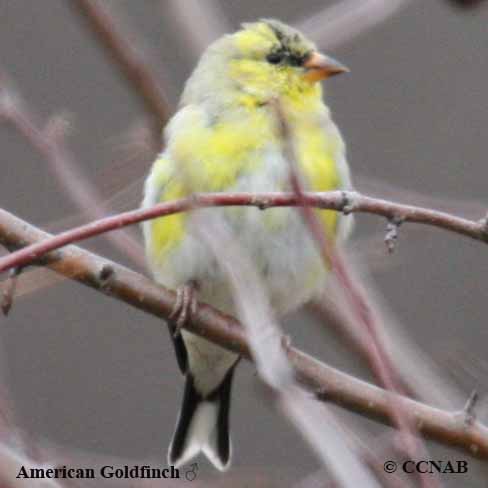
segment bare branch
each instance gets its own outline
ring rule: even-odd
[[[346,299],[347,307],[351,309],[355,316],[357,327],[361,327],[368,337],[365,350],[370,367],[373,373],[382,386],[389,391],[403,393],[402,385],[398,382],[398,376],[382,339],[381,323],[377,312],[373,307],[365,290],[354,277],[350,269],[335,243],[335,239],[328,234],[326,228],[319,219],[316,211],[306,204],[304,200],[304,181],[298,165],[293,130],[287,121],[280,104],[277,104],[277,115],[281,138],[283,142],[283,154],[289,165],[290,185],[300,202],[299,210],[310,235],[314,240],[322,257],[323,265],[335,278]],[[393,423],[398,429],[402,435],[406,451],[412,460],[421,453],[426,457],[424,446],[414,437],[415,427],[409,412],[403,408],[402,403],[391,403],[390,408],[390,415]],[[437,478],[428,477],[424,472],[418,475],[422,487],[439,486]],[[345,198],[347,210],[350,213],[353,203],[349,199]]]
[[[133,88],[135,93],[139,95],[145,104],[147,110],[153,117],[155,126],[154,133],[155,150],[159,150],[161,146],[161,134],[170,114],[170,105],[165,94],[161,88],[161,84],[154,74],[150,63],[146,60],[143,52],[136,45],[133,39],[129,42],[119,26],[116,25],[106,6],[102,6],[97,0],[71,0],[72,4],[86,20],[89,26],[118,66],[125,77]]]
[[[446,377],[447,369],[436,363],[413,343],[406,333],[407,327],[402,327],[395,317],[388,313],[388,305],[378,296],[374,292],[371,282],[367,282],[368,300],[374,304],[374,308],[381,311],[383,340],[397,371],[401,371],[401,376],[396,379],[402,387],[402,391],[412,397],[429,404],[433,404],[448,410],[455,409],[465,402],[465,393],[459,390],[453,382]],[[332,332],[344,345],[347,351],[354,356],[355,360],[362,360],[364,366],[368,366],[369,362],[368,353],[368,335],[364,329],[357,326],[357,319],[353,316],[352,312],[338,286],[334,286],[333,280],[329,280],[325,288],[311,305],[310,309],[322,324],[326,325],[328,332]],[[361,265],[349,252],[346,257],[347,261],[353,263],[349,270],[354,272],[354,280],[364,285],[365,270],[361,270]]]
[[[464,407],[462,411],[464,418],[465,425],[469,426],[473,423],[476,418],[476,414],[475,410],[479,399],[479,395],[477,390],[473,390]]]
[[[343,211],[345,203],[352,204],[348,211],[356,213],[360,212],[374,214],[389,218],[401,218],[403,222],[414,222],[448,230],[483,242],[488,243],[488,234],[484,221],[474,221],[434,210],[391,202],[366,196],[355,192],[335,192],[305,193],[299,199],[294,193],[215,193],[199,194],[186,198],[162,203],[146,209],[139,209],[104,218],[59,234],[45,241],[24,248],[0,259],[0,272],[16,266],[22,266],[30,263],[47,253],[66,245],[147,220],[189,210],[198,207],[231,206],[255,206],[261,209],[276,207],[301,205],[302,201],[310,207]]]
[[[293,370],[286,355],[287,345],[283,346],[283,333],[273,314],[266,289],[250,258],[236,240],[217,218],[207,218],[199,223],[198,230],[213,252],[215,258],[226,274],[239,315],[247,333],[247,337],[252,356],[262,380],[272,389],[276,403],[281,411],[291,422],[308,443],[341,486],[357,486],[358,482],[365,486],[377,487],[370,474],[356,455],[344,440],[345,436],[334,415],[327,409],[322,408],[299,388],[294,377]]]
[[[391,423],[389,413],[392,398],[411,412],[419,432],[426,437],[447,445],[458,448],[478,458],[488,459],[488,428],[476,420],[468,427],[460,420],[456,412],[452,413],[391,393],[341,372],[290,346],[286,351],[299,381],[314,392],[319,398],[387,424]],[[124,267],[74,246],[70,246],[46,257],[45,264],[54,271],[162,319],[167,319],[173,310],[176,300],[175,293]],[[236,320],[219,312],[207,304],[200,303],[191,321],[185,327],[196,334],[249,358],[249,348],[242,328]],[[53,237],[5,211],[0,209],[0,244],[12,249],[40,242]],[[109,287],[103,286],[100,280],[100,274],[107,264],[113,269]]]
[[[103,200],[95,187],[84,175],[80,170],[80,165],[63,142],[60,132],[59,125],[66,123],[58,118],[49,122],[43,131],[37,122],[37,117],[31,112],[27,108],[13,88],[4,86],[0,88],[1,97],[0,102],[0,116],[14,127],[27,141],[33,147],[45,158],[53,173],[59,181],[62,189],[66,194],[80,209],[89,218],[94,219],[101,218],[108,210],[103,204]],[[115,247],[119,249],[137,265],[143,266],[144,261],[142,257],[141,246],[128,232],[123,232],[115,234],[107,234],[107,237]],[[5,79],[5,73],[1,73]]]
[[[310,16],[300,22],[296,23],[296,27],[320,45],[325,47],[329,50],[335,48],[352,40],[381,23],[394,14],[401,8],[405,6],[410,0],[342,0],[336,4]]]

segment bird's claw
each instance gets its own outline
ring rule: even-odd
[[[177,288],[176,293],[176,301],[172,311],[169,317],[169,321],[171,322],[173,335],[175,338],[179,336],[183,327],[189,322],[196,313],[197,307],[196,293],[197,287],[194,282],[190,282]]]

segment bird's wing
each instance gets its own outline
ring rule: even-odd
[[[165,132],[166,149],[154,164],[146,183],[144,205],[150,206],[163,201],[167,201],[185,197],[194,192],[209,192],[224,191],[235,185],[236,181],[245,171],[255,171],[260,159],[255,155],[270,139],[270,125],[268,120],[258,113],[253,116],[244,118],[237,115],[225,118],[211,117],[202,107],[191,105],[181,109],[170,122]],[[177,247],[185,235],[186,214],[180,213],[146,222],[143,227],[149,256],[160,263],[170,256],[172,250]],[[188,366],[188,355],[183,339],[179,336],[173,340],[179,366],[182,372],[186,373]],[[182,270],[176,270],[174,278],[170,276],[171,273],[166,266],[161,281],[170,286],[181,285],[178,274]]]
[[[203,108],[192,105],[181,109],[171,121],[166,131],[166,149],[162,156],[155,162],[146,185],[146,199],[152,205],[159,202],[182,198],[196,192],[216,192],[229,190],[234,187],[239,177],[248,172],[256,171],[263,160],[259,156],[262,149],[274,136],[269,116],[260,110],[243,116],[239,113],[218,117],[210,117]],[[181,213],[150,221],[150,240],[153,252],[160,256],[166,255],[181,242],[185,234],[186,215]]]

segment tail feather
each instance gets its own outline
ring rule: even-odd
[[[223,471],[229,467],[231,458],[231,445],[229,431],[229,420],[230,396],[233,373],[233,367],[216,390],[204,398],[195,388],[191,373],[187,374],[183,403],[173,438],[169,448],[168,459],[168,464],[178,467],[186,463],[202,451],[216,468]]]
[[[181,408],[175,432],[172,439],[169,449],[168,460],[169,465],[179,466],[183,464],[192,457],[198,453],[194,452],[194,448],[189,452],[191,447],[187,441],[189,437],[189,431],[192,425],[192,420],[200,403],[202,402],[202,398],[195,389],[193,383],[193,377],[188,373],[186,379],[182,408]]]

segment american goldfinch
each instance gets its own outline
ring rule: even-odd
[[[343,140],[323,101],[320,81],[348,70],[343,65],[317,51],[314,45],[296,30],[276,20],[265,20],[242,25],[241,30],[221,38],[207,48],[185,86],[178,111],[168,124],[164,132],[165,150],[154,163],[145,184],[144,207],[187,196],[193,192],[268,192],[289,190],[289,165],[283,154],[283,142],[276,123],[276,108],[272,102],[277,99],[294,141],[297,165],[310,191],[323,191],[351,188]],[[200,299],[229,314],[235,312],[232,296],[224,275],[210,249],[202,242],[194,221],[194,215],[215,212],[250,255],[267,289],[272,306],[280,314],[292,310],[312,298],[322,286],[326,273],[317,250],[295,208],[276,208],[263,211],[246,207],[202,209],[148,221],[143,224],[147,260],[155,279],[163,285],[185,291],[184,285],[193,284]],[[231,445],[229,433],[229,413],[232,376],[239,356],[185,330],[173,336],[179,367],[186,378],[183,402],[168,455],[169,465],[181,466],[202,451],[218,470],[228,469],[231,459]],[[345,235],[349,218],[330,211],[320,211],[319,215],[330,237],[340,238]],[[188,294],[182,293],[179,313],[189,303]]]

